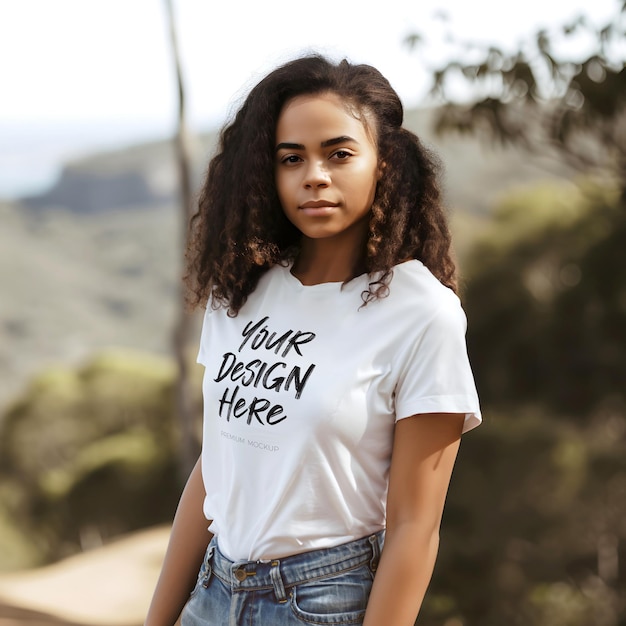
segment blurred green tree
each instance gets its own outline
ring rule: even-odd
[[[512,193],[494,210],[493,221],[467,256],[464,304],[468,318],[468,344],[488,426],[470,435],[461,448],[459,468],[452,481],[443,525],[441,554],[419,623],[424,626],[499,626],[506,624],[525,626],[623,626],[626,622],[626,455],[626,266],[626,213],[621,208],[619,188],[589,182],[579,185],[550,183]]]
[[[626,2],[619,1],[614,18],[598,29],[584,15],[557,28],[541,30],[514,50],[457,41],[457,57],[434,70],[431,94],[437,106],[435,128],[439,134],[452,132],[480,134],[496,142],[513,144],[539,155],[563,161],[596,180],[596,185],[536,188],[509,197],[496,209],[492,226],[469,255],[464,303],[469,318],[468,343],[484,407],[492,416],[488,428],[463,443],[461,472],[454,477],[447,507],[442,552],[419,624],[458,626],[587,626],[625,626],[626,620],[626,421],[626,64],[625,60]],[[409,45],[424,45],[427,38],[417,35],[408,38]],[[587,39],[591,47],[566,45]]]
[[[519,145],[542,155],[552,154],[564,159],[580,170],[605,175],[609,171],[619,181],[622,197],[626,199],[626,77],[624,38],[626,31],[626,1],[619,0],[615,17],[598,29],[583,15],[557,28],[539,30],[517,50],[507,51],[501,47],[480,45],[473,42],[457,42],[459,57],[434,70],[431,94],[439,107],[435,123],[436,132],[481,133],[497,141]],[[424,38],[418,34],[407,37],[409,46],[423,45]],[[593,41],[592,49],[585,53],[586,45],[567,47],[565,43]],[[467,94],[464,101],[452,96],[451,84],[456,94],[463,91]]]
[[[0,563],[0,568],[40,564],[95,545],[132,530],[171,520],[180,491],[177,468],[179,438],[174,405],[175,366],[169,361],[155,356],[127,351],[110,351],[99,355],[79,369],[52,369],[35,378],[26,392],[9,407],[0,424],[0,531],[0,555],[13,549],[3,542],[18,543],[20,533],[36,548],[36,555],[22,551],[26,562],[20,564],[18,551],[8,563]]]
[[[626,572],[616,564],[625,557],[626,521],[626,420],[607,408],[587,425],[579,426],[556,421],[538,409],[492,413],[488,429],[471,435],[461,445],[459,468],[452,481],[443,523],[441,550],[431,586],[418,622],[422,626],[503,626],[622,626],[626,617]]]
[[[624,398],[626,370],[626,214],[619,200],[619,190],[589,184],[578,188],[572,185],[546,185],[512,195],[495,209],[491,226],[477,243],[465,262],[469,281],[463,301],[470,321],[467,338],[483,403],[505,409],[522,404],[542,405],[557,415],[585,421],[591,412],[612,398]]]

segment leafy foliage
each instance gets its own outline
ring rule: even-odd
[[[476,246],[468,259],[469,285],[464,299],[469,320],[468,342],[483,403],[505,409],[521,404],[541,404],[555,414],[585,420],[590,412],[612,397],[623,398],[626,374],[626,214],[619,203],[617,190],[592,186],[582,191],[572,187],[544,187],[508,198],[495,212],[493,226]]]
[[[621,183],[622,189],[626,189],[626,69],[623,41],[626,31],[626,3],[620,2],[616,17],[603,27],[596,28],[584,15],[554,30],[541,29],[518,50],[510,52],[494,46],[479,46],[474,43],[459,45],[459,56],[472,49],[471,60],[454,60],[434,71],[431,93],[442,106],[435,125],[438,132],[483,133],[498,141],[520,145],[540,153],[551,152],[565,158],[578,168],[599,173],[613,172]],[[595,42],[594,49],[588,54],[558,52],[564,44],[589,39]],[[460,82],[468,88],[470,102],[463,102],[451,96],[449,86]],[[413,47],[420,42],[419,36],[410,36],[406,42]]]
[[[0,437],[0,492],[7,496],[0,508],[0,520],[12,518],[18,522],[9,531],[0,533],[0,553],[5,542],[20,543],[14,536],[23,534],[44,562],[91,546],[123,533],[157,523],[171,520],[180,490],[176,461],[177,430],[173,420],[174,366],[167,360],[128,351],[115,351],[101,354],[77,370],[52,369],[41,374],[7,412],[1,424]],[[33,554],[27,553],[24,561],[33,565]],[[10,567],[17,556],[1,566]]]
[[[442,550],[431,593],[418,623],[469,626],[531,625],[536,626],[623,626],[626,622],[626,547],[626,184],[626,65],[624,57],[626,2],[621,1],[615,19],[597,29],[583,16],[557,30],[542,30],[514,52],[468,44],[461,51],[475,56],[450,62],[434,72],[432,94],[443,105],[435,125],[438,132],[474,133],[564,160],[604,182],[602,187],[530,189],[507,199],[496,210],[492,227],[470,253],[465,306],[469,320],[468,343],[485,412],[493,418],[462,447],[461,471],[455,475],[449,497]],[[591,53],[563,53],[560,44],[585,36],[595,43]],[[467,101],[452,98],[449,86],[466,86]]]
[[[469,435],[462,445],[458,468],[453,479],[443,523],[441,551],[424,609],[417,623],[426,626],[449,624],[468,626],[499,626],[506,624],[525,626],[562,626],[615,625],[626,616],[625,598],[620,593],[626,584],[626,572],[599,571],[599,545],[606,536],[611,538],[613,550],[610,558],[624,558],[626,502],[624,491],[626,478],[626,422],[623,415],[599,415],[592,426],[577,427],[552,420],[548,415],[536,409],[531,411],[511,411],[506,414],[491,413],[488,428]],[[606,474],[597,475],[598,464],[605,464]],[[608,479],[611,486],[605,489],[602,482]]]
[[[418,625],[497,626],[504,624],[524,626],[623,626],[626,622],[626,470],[626,219],[616,190],[589,185],[579,188],[572,186],[545,186],[520,192],[505,199],[495,213],[493,223],[470,253],[464,303],[469,318],[468,341],[487,424],[464,439],[446,507],[440,558]]]

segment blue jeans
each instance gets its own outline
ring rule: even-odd
[[[270,561],[232,562],[219,552],[215,537],[209,545],[195,587],[181,615],[182,626],[261,626],[332,625],[362,624],[368,599],[384,540],[384,530],[373,535],[332,548],[317,550]]]

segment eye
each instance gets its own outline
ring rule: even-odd
[[[290,154],[285,156],[280,159],[280,163],[285,164],[294,164],[299,162],[303,160],[298,155],[292,154]]]
[[[334,158],[340,160],[344,160],[352,156],[353,156],[351,152],[344,150],[339,150],[332,154],[331,158]]]

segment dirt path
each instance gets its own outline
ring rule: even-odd
[[[0,603],[0,626],[86,626],[88,625],[78,624],[61,619],[51,615],[18,607],[5,605]]]
[[[169,527],[159,527],[130,535],[98,549],[71,557],[58,563],[39,569],[0,575],[0,626],[139,626],[143,621],[161,565],[169,533]]]

